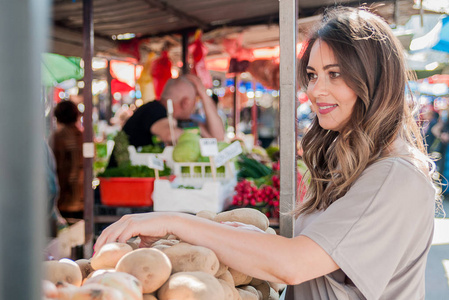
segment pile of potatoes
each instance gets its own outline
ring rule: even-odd
[[[216,300],[274,300],[279,299],[279,293],[286,285],[273,283],[251,277],[228,267],[220,262],[214,252],[207,248],[186,243],[171,235],[157,241],[149,248],[138,248],[139,242],[138,238],[126,243],[112,243],[104,245],[91,259],[48,261],[44,262],[43,299],[76,300]],[[277,234],[269,226],[269,222],[265,215],[257,210],[248,208],[241,208],[217,214],[207,211],[198,212],[197,216],[220,222],[231,221],[253,225],[268,233]]]

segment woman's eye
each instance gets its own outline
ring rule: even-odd
[[[314,73],[307,73],[307,77],[309,81],[310,81],[314,79],[316,79],[317,75]]]
[[[338,72],[330,72],[329,75],[331,78],[337,78],[341,76],[342,75]]]

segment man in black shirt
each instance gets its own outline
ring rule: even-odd
[[[219,141],[224,140],[225,132],[220,116],[219,116],[214,102],[207,94],[204,86],[199,78],[193,75],[183,75],[175,79],[171,79],[167,82],[161,95],[161,99],[149,102],[139,107],[124,125],[123,130],[128,136],[130,144],[136,147],[153,144],[153,136],[158,137],[165,145],[172,145],[172,140],[167,113],[167,100],[171,98],[173,105],[173,118],[175,123],[173,136],[176,141],[183,131],[183,129],[176,126],[178,120],[188,120],[195,109],[197,98],[198,97],[202,103],[205,114],[205,123],[199,124],[200,132],[202,137],[215,138]],[[108,167],[117,166],[114,157],[111,157]]]

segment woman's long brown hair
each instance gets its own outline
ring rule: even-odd
[[[344,129],[339,132],[322,129],[316,116],[308,131],[302,139],[303,159],[308,168],[310,181],[304,203],[294,210],[295,217],[303,213],[307,214],[317,210],[325,209],[335,201],[345,195],[348,190],[369,164],[387,156],[387,149],[399,135],[410,146],[424,154],[425,150],[419,130],[411,111],[410,102],[406,98],[408,76],[404,63],[401,45],[387,24],[381,19],[373,14],[361,9],[347,8],[339,8],[327,13],[323,25],[310,37],[299,62],[299,77],[303,88],[307,88],[308,80],[306,68],[308,63],[312,46],[318,40],[326,43],[332,50],[340,66],[341,74],[348,86],[357,94],[358,98],[350,118]]]

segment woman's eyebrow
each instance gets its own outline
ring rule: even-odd
[[[330,64],[323,67],[324,70],[334,67],[339,67],[339,64]]]
[[[324,65],[323,69],[326,70],[333,67],[340,67],[339,64],[330,64],[325,66]],[[311,66],[307,66],[306,69],[311,69],[309,70],[315,71],[315,69]]]

